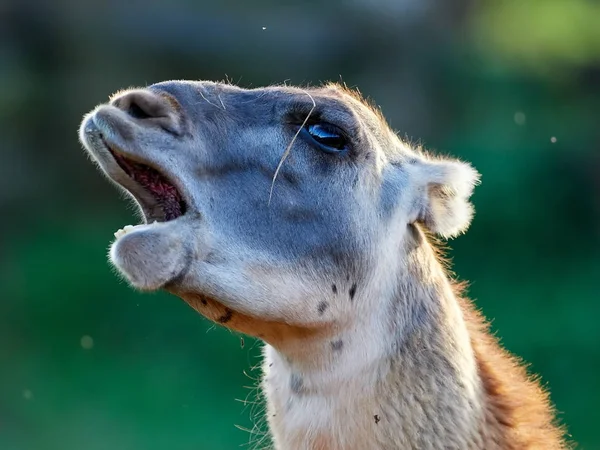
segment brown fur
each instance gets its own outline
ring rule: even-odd
[[[295,326],[279,322],[275,322],[253,317],[237,312],[232,311],[217,301],[209,297],[203,295],[192,293],[183,293],[179,292],[175,293],[187,302],[192,308],[208,319],[235,331],[258,337],[266,342],[271,342],[276,343],[310,339],[323,337],[327,334],[327,330],[320,327]]]
[[[504,349],[490,330],[489,323],[466,296],[467,282],[452,281],[452,289],[454,296],[460,307],[470,339],[483,389],[483,400],[485,408],[485,419],[480,431],[486,450],[518,450],[527,449],[554,450],[576,448],[574,443],[565,441],[566,428],[557,422],[556,411],[549,398],[549,393],[541,387],[539,377],[529,375],[525,363]],[[440,264],[447,276],[453,276],[446,254],[448,248],[445,243],[429,233],[425,230],[421,230],[434,255],[436,262]]]
[[[457,296],[465,319],[477,363],[479,375],[483,384],[486,415],[484,425],[481,431],[486,443],[485,449],[519,450],[524,449],[539,449],[549,450],[570,448],[563,440],[564,429],[556,424],[554,416],[555,412],[548,395],[541,387],[538,380],[527,375],[526,369],[519,360],[500,347],[495,337],[490,334],[488,326],[481,315],[467,299]]]

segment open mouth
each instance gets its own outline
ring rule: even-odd
[[[175,186],[162,174],[157,170],[145,164],[134,161],[115,151],[105,142],[106,147],[110,152],[116,162],[123,171],[152,197],[156,203],[155,205],[148,205],[142,204],[147,220],[166,221],[173,220],[185,214],[186,210],[186,204],[181,194]],[[151,218],[146,211],[153,211]],[[158,214],[154,213],[158,209]]]

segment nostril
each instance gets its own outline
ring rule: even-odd
[[[153,117],[145,111],[139,104],[134,101],[132,101],[127,109],[127,113],[132,117],[138,119],[147,119]]]
[[[124,111],[133,118],[138,119],[147,119],[168,117],[174,112],[170,103],[163,97],[152,92],[137,90],[125,94],[113,100],[113,105]]]
[[[115,98],[111,101],[112,105],[118,108],[124,112],[131,118],[137,121],[138,125],[143,126],[157,126],[162,128],[168,132],[177,135],[181,134],[181,118],[177,101],[169,96],[157,93],[147,90],[134,90],[121,95]]]

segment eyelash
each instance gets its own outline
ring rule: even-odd
[[[349,146],[349,141],[344,132],[338,127],[332,124],[324,122],[310,122],[305,125],[301,131],[303,133],[310,139],[324,152],[332,154],[346,154]]]
[[[294,127],[296,131],[302,126],[298,134],[325,153],[340,155],[345,155],[349,153],[351,140],[348,134],[340,127],[324,120],[320,111],[316,110],[310,113],[311,109],[306,109],[306,104],[299,104],[288,113],[287,122]],[[329,141],[334,146],[328,145],[327,139],[334,139],[333,135],[328,138],[322,133],[329,134],[335,133],[339,140],[337,143]]]

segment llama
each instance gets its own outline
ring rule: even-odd
[[[162,289],[177,295],[211,321],[265,341],[262,389],[266,396],[269,428],[275,448],[289,450],[442,449],[568,449],[547,394],[515,358],[508,354],[488,331],[486,322],[449,276],[434,244],[436,238],[452,238],[466,231],[474,214],[470,198],[480,176],[470,165],[455,159],[437,157],[401,141],[380,114],[355,93],[335,84],[314,88],[279,86],[247,90],[226,83],[171,81],[118,93],[83,118],[79,139],[103,172],[137,202],[146,223],[118,230],[110,251],[110,261],[133,287],[145,291]]]

